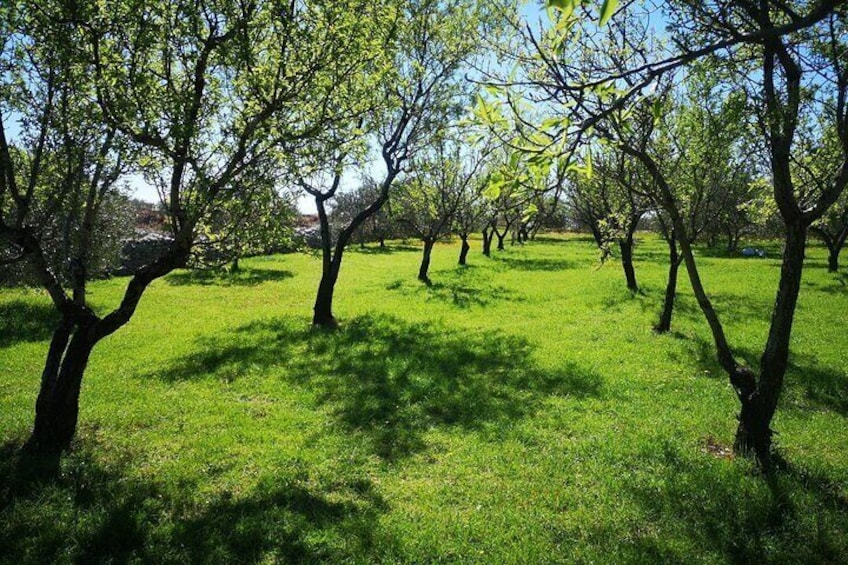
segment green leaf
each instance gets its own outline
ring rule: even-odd
[[[525,222],[532,218],[532,217],[538,213],[538,205],[532,203],[527,206],[523,212],[522,217],[522,221]]]
[[[552,8],[555,8],[561,11],[566,18],[570,16],[574,9],[575,5],[575,0],[548,0],[547,5]]]
[[[492,181],[494,182],[490,182],[482,192],[483,196],[490,200],[496,200],[500,196],[502,188],[506,183],[503,181],[496,182]]]
[[[663,107],[661,99],[657,98],[654,102],[652,106],[652,111],[655,124],[659,121],[662,116]]]
[[[602,26],[606,25],[606,24],[612,16],[616,9],[618,4],[618,0],[604,0],[601,9],[601,13],[599,25]]]
[[[490,84],[486,84],[483,88],[489,94],[496,97],[501,95],[503,90],[501,87],[494,85]]]

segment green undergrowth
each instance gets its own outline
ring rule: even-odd
[[[409,244],[348,252],[334,302],[341,329],[333,333],[308,328],[321,262],[311,253],[243,260],[240,273],[177,272],[153,283],[131,323],[96,347],[83,385],[79,435],[71,453],[57,463],[22,457],[18,449],[26,438],[54,314],[44,293],[32,290],[0,290],[0,563],[161,563],[408,563],[845,562],[848,551],[848,285],[845,274],[827,274],[824,249],[814,244],[809,251],[795,325],[785,393],[774,426],[781,465],[768,479],[730,453],[737,407],[733,391],[715,361],[708,331],[683,273],[672,333],[660,336],[651,331],[659,312],[667,269],[663,242],[643,234],[636,249],[636,272],[643,291],[632,295],[614,258],[600,267],[591,239],[551,235],[483,258],[476,240],[467,267],[457,267],[458,244],[436,246],[429,287],[415,281],[420,251]],[[776,252],[758,260],[699,250],[703,276],[737,354],[755,368],[765,338],[780,269]],[[118,303],[126,278],[93,283],[92,303],[102,311]]]

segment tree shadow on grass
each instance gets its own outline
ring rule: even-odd
[[[302,563],[372,561],[375,552],[393,544],[379,530],[378,519],[388,508],[370,480],[352,469],[327,481],[315,481],[304,468],[284,468],[260,479],[258,485],[241,495],[219,490],[208,495],[202,503],[192,499],[197,485],[181,484],[179,488],[167,488],[135,478],[130,471],[131,462],[104,464],[91,455],[90,445],[64,457],[60,468],[50,477],[21,475],[23,454],[13,445],[4,446],[0,463],[0,546],[9,562],[42,563],[58,562],[252,563],[269,562]]]
[[[422,248],[411,245],[403,244],[388,244],[384,247],[380,247],[379,245],[367,245],[364,247],[357,245],[351,245],[348,251],[355,253],[377,255],[390,255],[400,253],[420,252]]]
[[[466,309],[472,307],[483,307],[497,301],[505,301],[516,302],[521,300],[516,293],[504,286],[491,284],[482,285],[466,284],[459,280],[436,281],[427,286],[427,298],[451,304],[457,308]]]
[[[499,267],[504,270],[534,271],[553,272],[568,270],[577,268],[582,265],[577,261],[565,259],[536,258],[495,256],[495,260]]]
[[[798,353],[790,355],[789,366],[786,378],[786,391],[782,402],[793,409],[802,410],[816,409],[833,411],[843,416],[848,416],[848,369],[823,366],[815,357]]]
[[[252,323],[229,335],[205,341],[198,352],[179,360],[158,377],[172,381],[202,378],[233,378],[256,371],[279,374],[287,381],[312,391],[318,404],[325,407],[346,431],[363,440],[376,454],[385,459],[400,458],[425,448],[425,434],[434,427],[455,427],[487,433],[537,410],[548,395],[569,395],[580,398],[601,396],[602,378],[573,364],[550,370],[540,368],[533,358],[533,348],[524,338],[455,331],[432,324],[412,324],[388,316],[368,316],[348,321],[336,332],[300,330],[283,320]]]
[[[551,243],[568,244],[572,243],[577,244],[590,244],[595,245],[595,239],[590,235],[570,235],[567,237],[557,237],[555,236],[538,234],[531,242],[540,242]]]
[[[0,348],[6,348],[21,342],[36,342],[50,339],[60,317],[55,308],[50,304],[37,303],[23,300],[14,300],[0,303]]]
[[[647,519],[633,525],[629,543],[606,549],[627,562],[689,562],[694,555],[736,563],[798,563],[841,562],[848,550],[848,514],[845,496],[825,477],[810,475],[788,465],[767,477],[751,475],[744,462],[735,464],[725,460],[710,461],[708,453],[686,452],[667,443],[662,450],[654,454],[646,454],[642,463],[652,470],[651,478],[623,477],[623,494],[640,508]]]
[[[816,291],[836,295],[843,295],[848,296],[848,273],[829,273],[829,279],[825,282],[806,280],[802,282],[803,287]]]
[[[844,368],[824,366],[813,356],[798,352],[790,352],[783,390],[778,410],[791,410],[801,412],[815,410],[825,410],[834,412],[843,416],[848,416],[848,371]],[[727,380],[727,375],[718,363],[714,346],[712,342],[697,336],[693,342],[693,356],[685,355],[689,359],[694,358],[699,368],[705,376]],[[762,351],[749,347],[732,346],[735,356],[757,372]]]
[[[496,284],[492,280],[479,278],[474,266],[466,265],[451,271],[441,271],[434,274],[431,283],[422,285],[419,281],[398,279],[386,286],[387,290],[399,292],[406,295],[442,302],[449,304],[460,309],[466,309],[474,307],[484,307],[499,301],[519,302],[524,299],[514,291],[502,285]]]
[[[709,297],[718,316],[725,323],[729,322],[738,323],[748,323],[757,321],[768,322],[771,317],[774,301],[773,297],[769,296],[754,297],[728,293],[709,293]],[[691,295],[685,297],[686,302],[682,304],[679,294],[675,301],[674,316],[681,316],[698,323],[705,323],[703,312]]]
[[[244,267],[233,273],[218,269],[202,269],[181,271],[167,275],[165,279],[169,284],[177,286],[219,286],[223,287],[238,286],[255,286],[263,283],[284,280],[294,276],[292,272],[284,270],[248,267]]]

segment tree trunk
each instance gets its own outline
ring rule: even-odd
[[[668,241],[669,251],[669,271],[663,307],[659,321],[653,330],[658,333],[665,333],[669,332],[672,318],[674,302],[676,294],[676,288],[678,272],[681,259],[678,253],[675,237],[671,237]]]
[[[778,290],[772,314],[770,329],[764,352],[760,360],[760,376],[755,388],[747,394],[739,395],[742,405],[735,443],[736,451],[743,453],[755,453],[764,469],[769,469],[772,433],[770,426],[783,386],[784,378],[788,363],[789,345],[797,300],[800,290],[806,242],[807,229],[800,219],[786,226],[785,246]]]
[[[739,235],[728,229],[728,234],[727,252],[734,252],[738,250]]]
[[[36,403],[36,414],[33,430],[27,444],[27,449],[35,453],[56,455],[69,448],[76,431],[79,409],[79,399],[82,379],[92,350],[95,343],[90,340],[88,326],[77,326],[70,320],[64,318],[60,325],[54,332],[42,376],[41,385]]]
[[[825,245],[828,251],[828,272],[838,272],[838,256],[848,237],[848,225],[845,225],[839,232],[835,233],[830,232],[826,228],[814,226],[810,228],[810,231],[818,236]],[[848,212],[846,212],[846,217],[845,221],[848,222]]]
[[[337,280],[344,247],[343,243],[338,243],[335,255],[333,254],[332,237],[323,197],[316,197],[315,201],[319,216],[320,230],[322,241],[322,274],[313,310],[313,326],[328,328],[337,328],[337,323],[332,312],[332,306],[335,284]]]
[[[428,272],[431,258],[431,254],[435,241],[429,238],[424,240],[424,244],[423,253],[418,275],[418,280],[423,282],[429,286],[431,282],[428,276]]]
[[[470,246],[468,242],[468,235],[460,235],[462,241],[458,264],[463,266],[466,265],[466,261],[467,255],[470,249]]]
[[[494,236],[494,232],[484,229],[482,233],[483,239],[483,254],[488,257],[492,256],[491,255],[491,248],[492,240]]]
[[[600,230],[593,221],[589,226],[591,233],[599,249],[603,248],[604,245],[603,236]]]
[[[379,240],[379,246],[381,249],[385,248],[385,239],[384,237],[380,237]]]
[[[621,261],[624,271],[626,279],[627,287],[631,292],[639,292],[632,260],[632,254],[633,244],[632,233],[625,238],[619,240],[619,245],[621,253]]]
[[[336,267],[336,259],[340,265],[341,258],[338,255],[331,264],[330,269],[323,271],[314,306],[314,311],[312,325],[325,328],[333,328],[337,327],[337,322],[332,312],[332,307],[334,292],[334,287],[337,280],[338,271]]]
[[[507,232],[506,231],[502,234],[496,231],[495,235],[497,236],[497,251],[501,251],[505,250],[504,244],[504,240]]]
[[[231,273],[235,273],[240,271],[239,258],[238,256],[235,256],[231,264],[230,271]]]

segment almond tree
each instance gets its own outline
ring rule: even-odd
[[[459,112],[463,90],[463,65],[480,50],[479,35],[493,25],[486,4],[470,0],[439,2],[432,0],[410,0],[400,3],[388,29],[390,33],[384,46],[390,67],[378,69],[380,79],[367,95],[376,102],[372,109],[340,126],[342,133],[334,138],[329,152],[317,147],[307,153],[306,166],[300,163],[300,185],[315,198],[321,224],[322,244],[322,275],[313,309],[313,326],[335,327],[337,323],[333,313],[333,297],[345,250],[356,230],[385,204],[396,181],[403,173],[411,157],[441,135],[442,131]],[[364,143],[366,148],[377,148],[384,172],[378,181],[380,189],[375,199],[344,226],[338,229],[334,240],[325,205],[339,190],[344,173],[357,165],[363,168],[362,157],[355,149]]]
[[[410,174],[397,194],[395,213],[399,221],[408,227],[425,244],[417,279],[429,285],[431,281],[428,274],[431,254],[436,241],[450,234],[452,225],[465,198],[475,189],[480,171],[490,150],[484,148],[482,152],[470,150],[465,139],[447,139],[435,142],[433,147],[421,151],[412,160]],[[465,232],[464,248],[467,255],[467,232]],[[460,263],[464,265],[462,253]]]
[[[503,80],[502,84],[536,92],[535,101],[559,113],[554,117],[564,122],[561,131],[572,139],[572,147],[589,131],[607,127],[605,133],[619,149],[642,164],[654,182],[658,199],[674,228],[694,292],[712,332],[720,365],[727,372],[742,407],[734,446],[740,452],[755,453],[763,468],[769,469],[772,433],[770,426],[783,385],[809,227],[826,213],[843,191],[848,180],[848,73],[846,69],[846,1],[820,0],[816,2],[740,1],[719,0],[707,1],[666,1],[673,43],[680,51],[660,50],[644,31],[629,25],[628,13],[637,5],[631,2],[612,19],[614,28],[598,33],[575,8],[581,1],[550,2],[556,13],[540,39],[528,28],[524,35],[529,53],[520,57],[530,68],[523,79]],[[768,337],[757,372],[740,364],[732,352],[716,312],[700,280],[687,229],[670,180],[653,148],[639,143],[652,137],[632,136],[631,120],[608,120],[619,111],[632,109],[637,126],[652,126],[659,113],[651,94],[657,79],[699,59],[709,58],[718,67],[743,80],[728,83],[731,88],[744,88],[755,105],[751,116],[757,122],[767,155],[774,200],[782,219],[785,235],[781,274]],[[799,184],[797,145],[820,146],[800,141],[805,135],[824,135],[833,130],[841,157],[823,172],[812,190],[810,183]],[[816,116],[825,120],[820,128],[805,128]],[[621,52],[604,43],[610,39],[624,48]],[[753,61],[755,69],[744,66]]]
[[[346,39],[335,34],[334,14],[347,12],[336,3],[280,6],[207,0],[192,3],[152,2],[55,2],[17,2],[2,12],[5,34],[2,55],[9,72],[3,74],[4,103],[9,104],[24,134],[10,141],[3,122],[0,137],[0,232],[15,254],[26,256],[62,317],[47,354],[29,447],[38,452],[57,453],[68,447],[76,429],[81,383],[91,353],[96,344],[129,322],[150,282],[186,264],[198,236],[198,226],[217,206],[239,192],[231,190],[261,157],[282,140],[309,136],[320,116],[303,93],[324,82],[320,75],[327,59]],[[105,188],[126,166],[141,171],[160,187],[173,240],[163,254],[132,273],[119,306],[102,315],[86,302],[84,276],[74,278],[70,290],[48,266],[37,225],[39,216],[54,213],[74,190],[85,197],[80,226],[92,225]],[[301,118],[289,128],[271,128],[270,118],[284,111]],[[124,165],[123,147],[130,144],[136,153],[132,163]],[[84,258],[85,241],[79,247]]]

